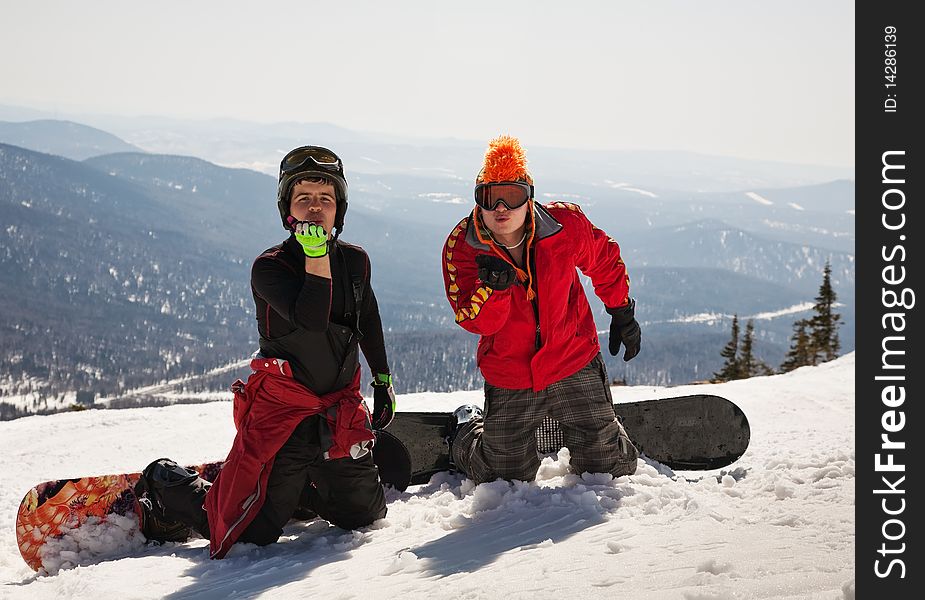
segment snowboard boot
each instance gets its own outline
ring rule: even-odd
[[[451,466],[455,467],[455,461],[453,457],[453,443],[465,424],[483,417],[483,412],[481,408],[475,405],[469,404],[461,406],[452,412],[447,422],[446,429],[445,443],[447,443]]]
[[[205,480],[200,478],[197,472],[185,468],[170,459],[162,458],[151,463],[144,470],[135,487],[135,493],[142,510],[142,533],[149,540],[160,542],[180,542],[188,540],[194,528],[199,532],[204,524],[207,531],[205,513],[201,508],[204,497],[211,484]]]
[[[185,542],[191,537],[191,528],[178,521],[171,522],[163,519],[159,510],[155,509],[153,503],[149,497],[142,497],[137,499],[142,510],[141,527],[142,534],[150,542],[154,542],[158,545],[164,542]]]
[[[308,521],[319,517],[312,507],[310,491],[314,483],[308,480],[301,493],[299,502],[291,518],[302,521]]]

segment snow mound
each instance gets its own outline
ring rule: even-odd
[[[50,538],[42,548],[41,555],[46,574],[55,576],[60,570],[97,563],[105,559],[117,558],[136,554],[145,544],[146,540],[140,530],[137,518],[115,514],[111,514],[104,519],[95,516],[89,517],[85,523],[78,528],[64,524],[60,537]]]

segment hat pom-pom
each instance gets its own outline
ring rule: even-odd
[[[486,151],[482,171],[479,179],[483,182],[513,181],[524,180],[528,179],[527,162],[525,152],[517,138],[506,135],[502,135],[490,141]]]

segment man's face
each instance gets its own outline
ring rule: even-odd
[[[297,220],[310,222],[321,225],[330,236],[333,229],[337,210],[336,193],[333,185],[303,180],[294,185],[291,192],[290,213]]]
[[[496,209],[492,211],[482,209],[480,212],[484,223],[493,235],[511,235],[516,233],[524,226],[530,203],[528,202],[515,209],[508,209],[503,203],[499,203]]]

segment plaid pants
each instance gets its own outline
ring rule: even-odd
[[[576,373],[538,392],[527,389],[505,389],[485,384],[485,417],[465,424],[458,433],[452,448],[454,463],[471,479],[479,483],[498,479],[533,481],[541,463],[537,449],[536,430],[547,415],[558,421],[565,443],[571,454],[571,469],[575,472],[609,472],[616,477],[635,473],[638,452],[615,416],[606,370],[599,353],[590,363]]]

